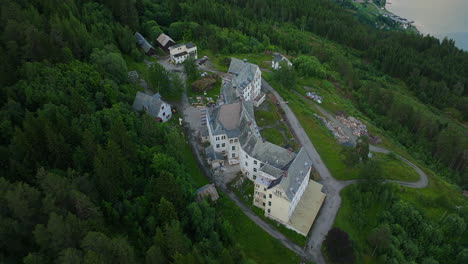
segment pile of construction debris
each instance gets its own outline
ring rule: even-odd
[[[323,125],[330,131],[340,144],[341,143],[350,142],[350,138],[347,136],[346,136],[341,127],[340,127],[324,118],[316,114],[313,115],[318,118]]]
[[[352,116],[347,117],[347,118],[343,115],[337,115],[336,118],[338,120],[352,130],[353,135],[360,137],[361,136],[368,136],[368,132],[367,127],[363,123]]]

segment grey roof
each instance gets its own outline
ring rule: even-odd
[[[278,178],[285,174],[286,173],[282,170],[272,166],[268,164],[264,164],[264,165],[260,167],[260,171],[264,172],[276,178]]]
[[[272,61],[275,62],[280,62],[284,60],[285,61],[289,63],[291,62],[286,58],[286,57],[279,53],[275,53],[274,52]]]
[[[278,53],[274,53],[273,56],[273,60],[274,62],[278,62],[282,60],[283,58],[283,56],[282,55]]]
[[[187,43],[181,43],[171,46],[170,49],[174,49],[176,48],[185,46],[187,48],[191,48],[196,47],[193,43],[189,42]]]
[[[224,160],[224,156],[222,154],[215,152],[212,145],[209,146],[205,148],[205,153],[208,159],[212,160],[210,161],[220,160]]]
[[[157,40],[162,46],[166,46],[169,41],[171,41],[175,43],[175,41],[167,35],[163,33],[162,33],[158,36]]]
[[[266,164],[268,164],[279,169],[283,169],[295,158],[296,154],[290,151],[269,142],[257,141],[253,149],[250,154],[253,157],[261,161]]]
[[[134,36],[138,45],[146,52],[153,48],[152,46],[140,33],[136,32]]]
[[[222,85],[222,89],[221,91],[224,101],[225,104],[230,104],[236,102],[238,97],[239,97],[236,92],[236,89],[233,88],[233,85],[231,81],[227,81]]]
[[[242,90],[249,84],[254,80],[255,74],[258,68],[258,66],[249,62],[241,60],[235,58],[231,58],[231,63],[228,72],[234,75],[234,78],[232,79],[233,85],[234,87]]]
[[[304,178],[309,175],[307,173],[311,166],[312,162],[304,148],[301,149],[287,171],[287,175],[284,176],[280,184],[286,195],[288,199],[292,200],[296,194],[300,185],[304,180]]]
[[[156,118],[158,116],[161,105],[165,102],[163,101],[162,101],[159,93],[156,93],[156,94],[152,96],[139,91],[138,91],[136,95],[132,106],[134,110],[138,111],[145,110],[147,113],[149,115]]]
[[[240,133],[239,127],[240,123],[240,118],[241,108],[240,103],[236,103],[232,104],[226,104],[216,108],[210,111],[210,121],[208,125],[211,125],[213,135],[227,134],[228,137],[231,138],[237,137]]]

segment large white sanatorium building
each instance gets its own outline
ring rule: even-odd
[[[211,110],[207,116],[208,139],[215,152],[224,154],[229,164],[239,164],[243,174],[255,184],[254,198],[253,202],[255,206],[264,209],[265,215],[304,235],[307,234],[325,196],[321,191],[321,185],[309,179],[312,163],[306,151],[302,148],[296,153],[271,143],[263,140],[254,118],[254,109],[255,99],[260,95],[261,75],[257,65],[251,64],[234,58],[229,69],[230,73],[238,73],[237,77],[250,73],[253,77],[250,82],[245,82],[240,78],[234,78],[225,82],[222,88],[222,94],[225,104]],[[304,208],[300,210],[296,210],[307,189],[315,193],[307,196],[314,208]],[[240,69],[243,65],[247,69]],[[312,212],[313,216],[306,216]],[[304,209],[310,211],[303,213]]]

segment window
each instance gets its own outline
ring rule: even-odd
[[[219,148],[221,146],[218,144],[216,144],[216,148]]]
[[[267,211],[269,215],[271,212],[271,210],[269,209]]]
[[[271,201],[270,202],[269,200],[268,205],[271,206]]]
[[[233,140],[231,138],[229,142],[232,143],[233,143]]]
[[[253,175],[253,179],[255,180],[256,179],[256,175]]]
[[[257,165],[257,160],[254,160],[254,164]]]
[[[235,158],[235,153],[232,153],[232,158]]]
[[[245,158],[246,156],[246,159],[248,159],[248,155],[246,154]]]
[[[222,139],[226,139],[226,136],[222,136]]]
[[[255,168],[252,170],[255,172],[257,172],[257,169]]]
[[[264,188],[264,191],[266,191],[266,188]]]
[[[234,151],[235,150],[235,146],[232,146],[232,150]]]
[[[163,116],[167,115],[165,114],[167,113],[163,112]]]
[[[263,198],[266,199],[266,195],[263,195]]]
[[[216,137],[216,140],[219,140],[219,137]]]
[[[225,143],[222,143],[222,147],[225,147]]]
[[[263,206],[265,206],[265,203],[263,201]]]
[[[269,194],[269,198],[272,198],[272,194]]]
[[[234,138],[234,142],[238,142],[238,141],[237,137],[235,140]]]
[[[245,166],[248,166],[248,164],[249,163],[245,162]]]
[[[164,110],[164,104],[162,107],[162,110]]]

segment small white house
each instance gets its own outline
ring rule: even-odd
[[[187,58],[192,57],[196,60],[198,58],[197,53],[197,47],[192,43],[180,43],[182,44],[177,44],[170,47],[169,46],[170,59],[172,63],[177,64],[183,63]]]
[[[153,96],[146,94],[142,92],[137,92],[137,93],[132,106],[135,111],[145,111],[149,115],[156,119],[157,121],[162,122],[166,122],[171,118],[172,114],[172,110],[170,105],[162,100],[159,93],[154,94]]]
[[[274,53],[273,55],[272,64],[272,68],[276,70],[277,69],[281,68],[281,62],[285,62],[290,68],[292,65],[292,63],[284,56],[278,53]]]

